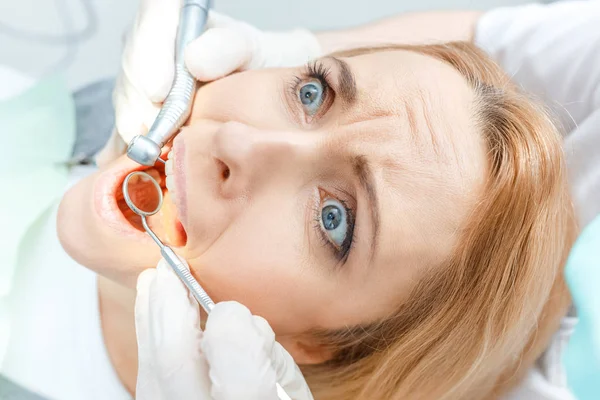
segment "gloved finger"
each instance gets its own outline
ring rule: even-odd
[[[218,28],[230,28],[235,27],[239,25],[240,21],[226,15],[217,12],[213,10],[210,10],[209,15],[207,22],[207,29]]]
[[[161,367],[164,376],[169,376],[182,368],[182,361],[193,359],[199,360],[203,358],[200,353],[200,343],[202,336],[202,332],[200,328],[200,317],[198,303],[188,292],[184,285],[165,261],[161,260],[157,267],[157,274],[151,290],[151,300],[150,304],[151,320],[150,330],[154,335],[155,353],[157,359],[161,360]],[[186,266],[186,261],[182,260]]]
[[[146,102],[140,105],[142,110],[140,115],[142,116],[142,134],[147,134],[154,122],[161,109],[162,105],[157,103]]]
[[[293,358],[281,344],[274,340],[272,349],[271,358],[273,366],[276,372],[276,380],[288,396],[295,400],[312,400],[313,396],[308,386],[300,369],[297,365]],[[261,317],[255,316],[255,325],[257,330],[260,331],[263,337],[274,337],[274,332],[266,320]]]
[[[138,346],[143,346],[144,350],[149,344],[149,311],[150,291],[150,287],[156,275],[156,269],[146,269],[138,277],[136,286],[137,292],[136,296],[135,309],[136,334],[137,338]]]
[[[153,378],[167,400],[172,398],[196,400],[198,393],[205,393],[209,392],[210,382],[208,378],[208,367],[200,351],[200,343],[202,335],[199,325],[199,312],[197,303],[188,293],[186,288],[165,261],[161,259],[149,287],[147,298],[148,308],[146,317],[136,315],[136,320],[147,320],[147,340],[149,344],[141,349],[149,354],[140,355],[140,370],[145,370],[145,366],[141,364],[143,359],[149,363],[154,374]],[[155,384],[138,380],[138,386],[143,390],[145,385],[151,387]],[[136,312],[146,312],[143,308],[136,308]]]
[[[113,130],[109,139],[105,144],[103,148],[95,155],[95,161],[97,166],[101,168],[106,165],[113,161],[123,154],[125,154],[127,146],[122,138],[121,138],[116,129]]]
[[[214,28],[208,30],[202,35],[187,46],[185,57],[186,65],[189,71],[200,81],[211,81],[225,76],[237,70],[245,69],[249,63],[253,53],[253,47],[247,38],[239,31],[227,28]]]
[[[186,287],[177,276],[167,262],[161,258],[156,268],[156,276],[151,285],[150,290],[150,309],[152,320],[156,325],[150,326],[152,331],[161,334],[173,332],[180,337],[188,335],[188,327],[194,328],[194,335],[202,333],[199,329],[199,319],[198,304],[189,294]],[[170,337],[157,337],[157,343],[171,339]],[[167,327],[160,324],[163,321],[174,321]],[[181,262],[189,269],[189,266],[185,260],[180,258]],[[165,328],[172,330],[167,332]]]
[[[118,133],[127,144],[137,135],[143,134],[147,133],[148,129],[152,124],[157,115],[160,110],[160,105],[150,102],[145,95],[135,88],[122,74],[117,80],[117,85],[120,89],[113,94],[113,102],[115,109],[115,125]]]
[[[270,359],[274,340],[274,333],[266,332],[260,321],[244,306],[236,302],[223,302],[217,304],[209,316],[206,325],[202,342],[202,349],[210,367],[210,377],[212,384],[211,394],[214,400],[222,400],[243,399],[247,400],[278,399],[276,385],[276,375]]]
[[[143,399],[147,400],[154,399],[159,400],[163,398],[155,375],[154,362],[152,356],[149,325],[150,325],[149,315],[150,287],[156,275],[156,269],[147,269],[140,274],[137,281],[137,292],[135,306],[135,316],[136,334],[138,350],[138,369],[136,393],[138,399]]]
[[[288,396],[295,400],[313,400],[313,397],[309,387],[305,380],[303,375],[300,369],[291,356],[278,342],[275,342],[272,351],[272,360],[276,373],[277,381]]]
[[[144,0],[132,31],[126,43],[123,62],[124,72],[131,81],[144,92],[147,97],[153,102],[160,102],[164,100],[172,84],[174,73],[174,58],[176,34],[181,6],[181,0]]]

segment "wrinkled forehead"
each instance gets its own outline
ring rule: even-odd
[[[453,168],[458,175],[464,175],[462,171],[471,168],[472,153],[480,150],[483,141],[476,129],[476,96],[467,81],[455,68],[440,60],[413,51],[401,50],[386,50],[342,58],[349,66],[355,78],[357,90],[356,103],[341,116],[341,126],[358,133],[347,143],[370,149],[383,165],[389,167],[396,162],[403,169],[402,162],[408,159],[413,166],[432,167],[441,165],[445,168]]]

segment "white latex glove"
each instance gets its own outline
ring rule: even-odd
[[[174,50],[181,0],[141,0],[137,18],[126,41],[120,74],[117,80],[113,98],[116,115],[116,131],[105,148],[98,156],[98,162],[103,163],[123,153],[126,144],[136,135],[146,133],[159,111],[162,102],[170,90],[174,75]],[[211,11],[207,24],[207,31],[189,45],[186,51],[186,64],[191,73],[200,81],[211,81],[236,71],[268,67],[297,66],[319,56],[321,52],[319,42],[313,34],[306,30],[301,29],[284,32],[264,32],[248,24]]]
[[[207,320],[205,331],[201,332],[198,305],[182,283],[165,261],[161,260],[156,269],[145,270],[138,278],[135,314],[139,361],[136,394],[137,400],[238,400],[278,400],[276,382],[280,384],[293,400],[313,400],[312,395],[299,369],[287,351],[276,341],[273,331],[263,318],[252,315],[246,307],[236,302],[224,302],[216,305]]]

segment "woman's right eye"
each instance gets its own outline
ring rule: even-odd
[[[348,235],[349,223],[347,213],[345,206],[338,201],[329,199],[322,205],[321,214],[321,223],[329,240],[334,244],[336,248],[341,248]]]
[[[317,214],[315,220],[319,222],[316,227],[324,243],[329,245],[334,254],[337,259],[345,261],[347,258],[352,244],[355,220],[354,217],[354,211],[348,207],[344,201],[331,197],[325,192],[321,190],[321,200],[319,206],[315,210]]]
[[[318,80],[314,80],[306,83],[299,88],[298,93],[299,98],[307,114],[311,116],[315,115],[319,110],[324,101],[325,91],[323,86]]]

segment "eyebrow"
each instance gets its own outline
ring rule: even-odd
[[[379,236],[380,220],[379,206],[377,192],[374,183],[373,171],[371,169],[366,157],[363,155],[357,155],[352,159],[354,173],[355,173],[362,187],[367,194],[367,197],[370,204],[371,219],[373,226],[373,231],[371,241],[370,258],[372,258],[377,248],[377,244]]]
[[[346,105],[352,105],[356,102],[357,92],[356,80],[354,75],[350,67],[347,62],[331,55],[329,58],[333,59],[339,67],[338,86],[338,94]]]

